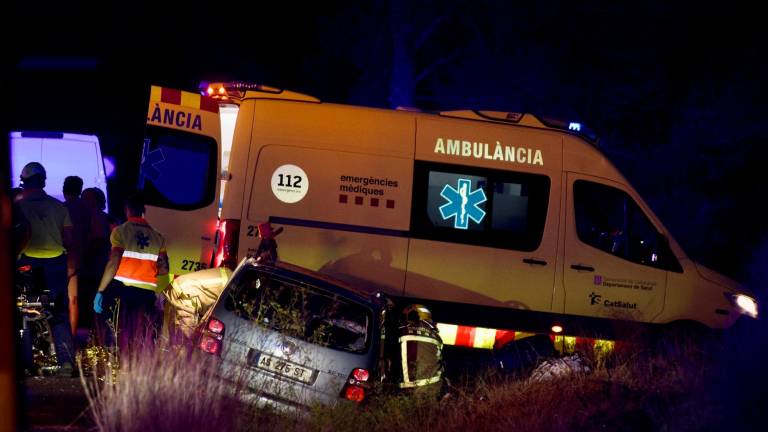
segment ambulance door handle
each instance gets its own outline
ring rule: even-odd
[[[537,265],[546,266],[547,262],[543,260],[539,260],[534,258],[524,258],[522,261],[527,264],[533,265]]]
[[[593,267],[586,265],[577,264],[573,264],[572,263],[571,268],[576,270],[579,271],[587,271],[592,272],[595,270],[594,267]]]

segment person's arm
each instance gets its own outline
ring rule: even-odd
[[[159,253],[157,264],[157,282],[156,293],[160,294],[164,292],[169,283],[169,260],[166,252],[164,250]]]
[[[110,257],[105,267],[100,284],[98,288],[98,292],[102,292],[106,290],[107,287],[112,280],[116,274],[121,260],[124,249],[116,247],[113,247],[111,252]]]
[[[64,215],[61,229],[63,246],[67,252],[67,272],[68,280],[75,276],[79,265],[79,251],[75,251],[73,228],[69,212],[66,208],[62,206],[64,209]]]
[[[119,229],[114,229],[110,236],[110,240],[112,247],[109,259],[105,267],[100,284],[98,288],[99,293],[105,290],[116,274],[125,249]]]

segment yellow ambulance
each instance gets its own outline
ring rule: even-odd
[[[759,311],[754,296],[733,280],[691,261],[627,180],[599,150],[594,139],[577,123],[564,123],[528,114],[472,110],[431,113],[330,104],[306,95],[257,85],[231,83],[213,84],[201,95],[152,86],[141,179],[151,198],[147,219],[167,237],[172,269],[176,274],[209,266],[217,225],[219,238],[212,265],[232,266],[258,248],[258,224],[267,221],[285,230],[278,240],[281,259],[355,284],[429,306],[449,343],[486,348],[515,337],[516,331],[608,336],[624,324],[698,323],[716,329],[727,328],[743,315],[756,318]],[[219,123],[214,106],[224,102],[239,105],[228,166],[222,171]],[[220,177],[226,184],[219,224],[216,217]]]

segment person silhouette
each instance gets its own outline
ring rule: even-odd
[[[72,224],[68,210],[61,202],[50,196],[44,191],[47,176],[44,166],[37,162],[30,162],[23,167],[20,177],[23,187],[22,198],[15,203],[17,209],[29,224],[29,239],[21,250],[17,260],[18,266],[29,265],[35,271],[40,271],[44,276],[44,282],[49,290],[54,305],[50,322],[52,330],[59,369],[58,375],[71,376],[74,372],[75,345],[73,341],[70,320],[68,280],[76,275],[75,254],[67,254],[72,245]]]

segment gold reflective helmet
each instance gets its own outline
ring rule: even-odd
[[[417,322],[421,320],[428,321],[432,321],[432,315],[430,311],[424,306],[420,304],[413,304],[404,308],[402,312],[402,316],[405,321],[413,322]]]

